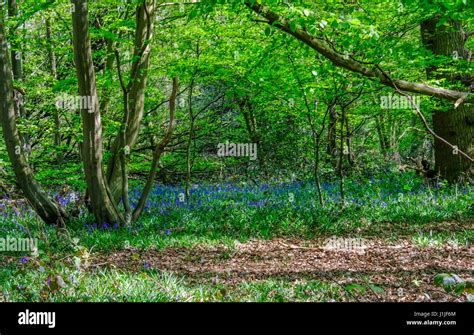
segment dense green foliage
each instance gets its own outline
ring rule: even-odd
[[[375,239],[392,242],[406,241],[420,248],[470,248],[473,238],[474,203],[472,169],[457,149],[473,157],[473,138],[463,138],[472,133],[474,118],[471,99],[473,66],[472,56],[435,53],[420,32],[420,26],[436,17],[436,29],[455,35],[458,21],[465,36],[463,48],[474,51],[474,7],[471,0],[260,1],[281,18],[277,23],[252,8],[258,1],[195,1],[179,3],[161,1],[117,0],[88,1],[91,48],[99,101],[102,132],[104,172],[114,153],[114,143],[125,126],[124,91],[121,82],[134,84],[145,73],[143,116],[135,144],[119,146],[130,177],[129,191],[120,195],[115,207],[126,212],[125,193],[133,210],[138,204],[158,146],[169,130],[173,78],[180,78],[176,103],[176,125],[159,161],[158,172],[141,216],[133,222],[97,222],[85,177],[84,117],[77,108],[58,107],[58,102],[78,96],[78,65],[73,50],[74,36],[70,2],[64,1],[19,0],[18,16],[8,12],[7,6],[1,6],[11,57],[21,60],[22,76],[14,75],[14,92],[24,100],[16,119],[24,153],[34,176],[55,204],[69,212],[66,228],[45,224],[27,199],[7,151],[5,129],[0,132],[0,237],[38,238],[38,253],[32,256],[13,252],[2,252],[0,262],[0,298],[17,301],[357,301],[389,289],[363,275],[341,286],[330,278],[307,276],[300,281],[278,275],[235,283],[214,282],[210,275],[203,279],[144,267],[132,272],[98,266],[93,269],[80,266],[95,252],[113,258],[113,253],[131,249],[139,261],[148,251],[223,246],[228,249],[218,257],[232,258],[237,244],[256,240],[293,239],[307,241],[335,236]],[[401,90],[376,76],[358,73],[297,37],[302,32],[350,62],[373,69],[388,78],[466,93],[462,99],[445,99],[416,90],[406,91],[418,106],[414,108]],[[149,66],[135,74],[132,69],[143,60],[136,53],[137,12],[143,4],[156,4],[151,38],[144,44],[151,47]],[[439,130],[436,116],[465,112],[465,130],[446,124],[450,165],[462,166],[456,174],[446,173],[432,129]],[[219,157],[219,146],[227,143],[256,144],[256,157]],[[468,291],[448,289],[455,299],[473,299]],[[448,270],[435,281],[439,285],[455,275]],[[419,288],[418,277],[407,284]]]

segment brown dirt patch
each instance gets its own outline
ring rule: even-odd
[[[372,300],[425,301],[451,301],[460,299],[432,285],[434,275],[443,272],[452,272],[465,277],[472,277],[474,268],[473,248],[469,246],[450,246],[421,248],[406,240],[391,244],[379,239],[365,239],[365,248],[355,251],[329,250],[322,247],[321,240],[306,241],[275,239],[271,240],[259,240],[236,244],[233,248],[221,246],[217,247],[169,248],[162,250],[125,250],[109,255],[95,255],[92,260],[92,267],[109,267],[129,271],[144,271],[146,265],[150,268],[182,275],[192,282],[218,282],[230,285],[234,285],[244,281],[264,280],[270,278],[280,278],[290,281],[297,281],[303,279],[315,279],[333,282],[341,286],[353,282],[369,282],[384,287],[384,294],[373,293]],[[398,296],[397,291],[400,287],[404,289],[404,296]]]

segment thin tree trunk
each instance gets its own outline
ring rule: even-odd
[[[129,82],[127,88],[129,100],[128,101],[129,118],[126,135],[126,144],[131,150],[135,144],[138,136],[144,110],[144,101],[151,48],[151,43],[153,27],[153,21],[155,10],[155,0],[145,0],[137,6],[136,15],[136,25],[133,60],[135,60],[132,65]],[[121,141],[121,136],[119,133],[112,144],[111,156],[108,161],[107,170],[107,178],[113,198],[118,201],[121,195],[122,175],[120,159]]]
[[[50,66],[51,74],[54,80],[57,80],[57,68],[56,55],[53,48],[52,33],[51,25],[49,17],[46,17],[45,20],[46,32],[48,55]],[[54,134],[54,142],[56,149],[56,162],[59,166],[61,164],[64,158],[60,148],[61,144],[61,131],[60,112],[58,107],[54,113],[54,121],[55,125]]]
[[[169,124],[167,132],[155,149],[151,166],[144,189],[138,202],[137,207],[133,210],[132,220],[135,221],[139,218],[146,204],[149,195],[154,184],[155,179],[160,159],[163,152],[166,146],[171,139],[173,132],[175,124],[176,96],[177,98],[179,82],[176,76],[173,80],[173,86],[171,94],[169,101]]]
[[[186,145],[186,172],[185,189],[185,193],[186,201],[189,201],[190,193],[190,188],[192,168],[191,161],[191,147],[192,141],[194,134],[194,117],[192,99],[193,92],[194,86],[194,79],[193,79],[190,86],[189,91],[188,101],[189,107],[188,111],[189,113],[189,122],[190,122],[188,139]]]
[[[352,152],[352,140],[351,131],[349,123],[349,118],[346,114],[345,122],[346,134],[346,144],[347,150],[346,154],[347,160],[350,166],[352,167],[354,164],[354,162]]]
[[[340,138],[339,157],[337,170],[338,172],[340,184],[340,190],[341,202],[342,206],[345,206],[345,199],[344,182],[343,161],[343,157],[344,135],[344,128],[345,112],[345,108],[342,107],[341,110],[340,131]]]
[[[329,122],[327,135],[328,137],[328,141],[327,154],[330,156],[333,167],[336,167],[337,149],[337,126],[338,118],[336,106],[335,102],[330,103],[329,116]]]
[[[320,156],[321,137],[324,131],[326,118],[330,110],[330,106],[327,108],[322,121],[322,125],[318,133],[316,130],[315,125],[315,121],[311,117],[309,105],[305,95],[305,101],[307,109],[307,118],[310,124],[312,134],[313,142],[314,158],[314,162],[313,175],[319,202],[322,208],[325,206],[325,203],[322,191],[319,172]],[[317,110],[317,102],[315,105],[315,115]]]
[[[377,134],[378,134],[381,151],[385,158],[387,154],[389,149],[388,140],[386,136],[383,117],[380,114],[375,116]]]
[[[115,59],[114,46],[115,42],[110,39],[106,39],[107,47],[107,52],[104,70],[105,76],[106,74],[107,81],[112,82],[113,76],[113,68]],[[105,89],[101,96],[100,108],[101,114],[107,113],[110,101],[111,95],[111,90],[110,85],[106,85]]]
[[[122,190],[121,188],[122,202],[124,207],[125,213],[125,223],[128,227],[131,223],[131,209],[130,205],[128,191],[129,193],[128,178],[128,174],[127,157],[129,154],[129,148],[126,144],[126,136],[127,128],[129,120],[129,111],[128,106],[129,93],[125,85],[122,74],[121,69],[121,64],[118,50],[115,50],[115,56],[117,65],[117,69],[120,83],[122,88],[123,94],[123,100],[124,114],[122,122],[120,131],[121,139],[120,145],[121,149],[120,154],[121,172]]]
[[[258,153],[257,159],[259,165],[261,169],[266,170],[265,157],[265,152],[262,150],[261,145],[262,142],[261,137],[258,131],[257,121],[253,107],[249,97],[245,96],[238,104],[239,108],[244,118],[246,129],[250,139],[251,143],[255,143],[257,147]]]

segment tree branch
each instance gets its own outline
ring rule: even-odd
[[[401,80],[391,80],[377,67],[371,68],[361,62],[339,53],[332,49],[324,43],[300,28],[291,28],[289,22],[277,14],[271,11],[268,7],[264,6],[257,1],[245,0],[245,5],[255,12],[268,20],[268,24],[274,26],[298,39],[328,59],[337,66],[344,68],[373,80],[377,80],[384,85],[402,90],[406,92],[409,92],[432,96],[453,101],[457,101],[463,97],[463,102],[474,103],[474,94],[454,90],[434,87],[428,85]],[[464,98],[467,93],[468,97]]]

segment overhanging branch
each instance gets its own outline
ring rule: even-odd
[[[331,48],[322,41],[311,35],[298,27],[291,29],[289,22],[277,14],[271,11],[268,7],[264,6],[257,1],[245,0],[245,5],[266,19],[268,24],[274,26],[298,39],[328,59],[337,66],[344,68],[373,80],[377,80],[384,85],[407,92],[416,93],[436,97],[453,101],[461,101],[467,103],[474,103],[474,94],[467,92],[462,92],[454,90],[434,87],[424,84],[401,80],[394,79],[393,81],[382,71],[377,66],[371,67],[348,56],[340,54]]]

